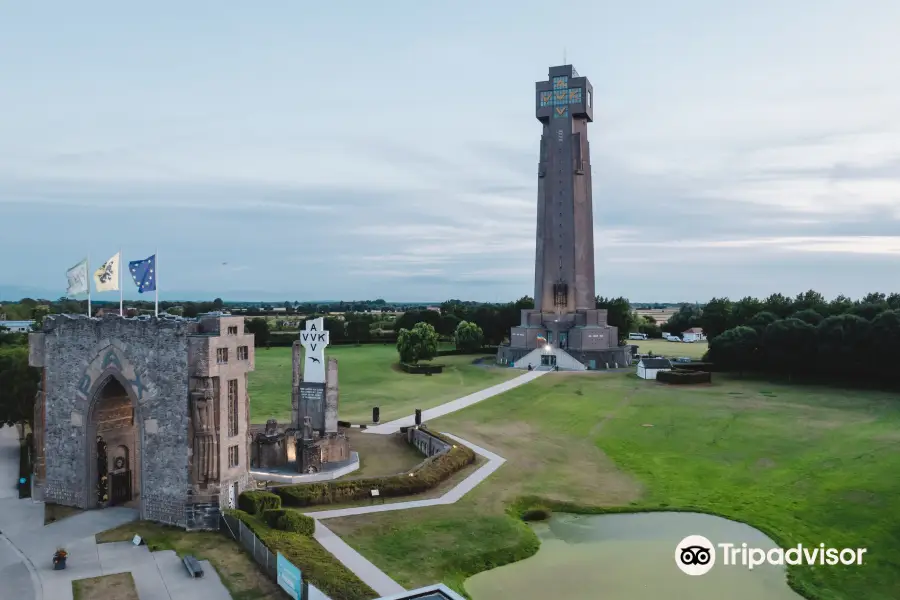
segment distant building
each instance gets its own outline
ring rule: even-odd
[[[685,342],[694,342],[703,341],[707,339],[703,332],[703,328],[695,327],[687,330],[682,333],[682,340]]]
[[[637,376],[643,379],[655,380],[657,376],[658,372],[672,370],[672,364],[667,358],[643,358],[638,362],[637,371]]]
[[[28,321],[0,321],[0,329],[5,328],[7,333],[25,333],[30,332],[34,323],[33,319]]]

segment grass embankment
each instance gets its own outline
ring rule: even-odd
[[[360,468],[343,478],[381,477],[408,471],[423,461],[424,457],[416,448],[407,442],[402,434],[388,435],[375,435],[367,433],[359,429],[346,429],[345,433],[349,439],[350,445],[353,450],[359,453],[360,463]]]
[[[466,577],[503,559],[527,557],[536,547],[533,532],[506,512],[523,496],[534,496],[551,506],[610,511],[691,510],[715,514],[746,523],[765,532],[783,547],[797,545],[869,548],[864,567],[788,568],[791,586],[806,597],[827,600],[850,598],[895,600],[900,579],[900,539],[895,520],[900,511],[900,404],[892,394],[742,381],[716,375],[713,385],[674,387],[639,380],[632,375],[549,374],[532,383],[431,423],[434,428],[456,434],[499,453],[509,462],[455,505],[328,520],[329,528],[408,589],[441,580],[460,590]]]
[[[130,572],[115,574],[76,580],[72,581],[73,600],[139,600],[134,581]]]
[[[425,410],[510,379],[522,373],[513,369],[485,367],[471,364],[479,356],[471,355],[438,357],[434,362],[445,365],[443,373],[429,376],[404,373],[397,368],[398,356],[395,345],[365,345],[361,346],[331,346],[326,351],[326,356],[337,358],[339,362],[340,404],[339,419],[357,423],[371,423],[372,407],[379,406],[381,423],[413,414],[416,408]],[[255,371],[249,376],[249,392],[251,400],[251,422],[263,423],[271,417],[285,423],[290,420],[291,402],[291,348],[258,348],[256,354]]]
[[[248,553],[236,542],[226,535],[216,532],[188,532],[181,529],[143,521],[124,524],[116,528],[97,534],[96,538],[98,543],[125,541],[131,541],[134,535],[140,535],[144,540],[151,551],[174,550],[180,557],[190,553],[201,560],[208,560],[215,569],[234,600],[281,600],[285,597],[280,589],[259,567]],[[95,596],[84,596],[91,599]]]

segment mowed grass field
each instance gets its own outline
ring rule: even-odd
[[[531,532],[504,512],[509,503],[523,494],[611,509],[688,509],[720,515],[758,527],[783,547],[796,545],[869,548],[864,567],[789,567],[793,586],[807,597],[823,600],[847,599],[896,600],[900,595],[900,404],[896,395],[816,387],[791,386],[717,376],[710,386],[669,386],[640,380],[631,374],[598,374],[550,373],[531,383],[428,424],[436,430],[453,433],[501,454],[509,462],[456,504],[330,520],[329,527],[402,585],[410,589],[442,580],[460,591],[482,557],[522,541]]]
[[[647,340],[626,340],[629,345],[637,345],[641,354],[647,354],[651,352],[655,355],[673,358],[676,357],[689,357],[697,360],[701,359],[708,350],[708,345],[706,341],[690,343],[678,342],[671,342],[661,339],[651,339]]]
[[[326,357],[338,358],[340,394],[339,419],[356,423],[370,423],[372,416],[372,407],[380,406],[380,421],[384,422],[413,414],[416,408],[424,410],[513,378],[522,372],[512,369],[472,364],[477,355],[439,357],[434,362],[446,365],[443,373],[430,376],[408,374],[397,369],[398,355],[395,345],[364,345],[360,346],[331,346],[326,351]],[[255,370],[249,377],[249,389],[251,409],[251,423],[263,423],[270,418],[275,418],[282,422],[289,421],[291,414],[291,348],[257,348]]]

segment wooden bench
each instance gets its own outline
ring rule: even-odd
[[[196,558],[191,555],[187,555],[183,558],[183,562],[188,572],[192,578],[203,577],[204,573],[202,567],[200,563]]]

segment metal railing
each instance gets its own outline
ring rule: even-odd
[[[256,562],[264,569],[266,573],[273,581],[277,581],[277,560],[275,556],[242,521],[233,517],[221,514],[220,529],[228,534],[235,540],[239,542],[253,557]]]

